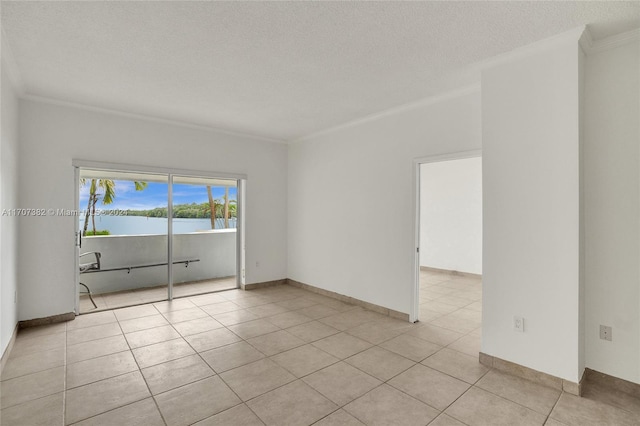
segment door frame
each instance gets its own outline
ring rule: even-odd
[[[245,233],[244,229],[245,219],[245,193],[247,174],[242,174],[181,169],[166,167],[158,167],[73,159],[71,164],[74,168],[74,187],[75,209],[80,212],[79,196],[80,168],[87,169],[116,172],[125,172],[158,174],[167,176],[168,194],[168,205],[167,210],[168,218],[172,216],[173,207],[172,202],[172,185],[174,176],[236,180],[237,184],[236,272],[236,288],[244,288],[245,254]],[[79,302],[80,294],[78,290],[79,282],[79,255],[80,251],[79,242],[79,215],[75,216],[74,223],[75,244],[74,242],[75,312],[79,316]],[[172,252],[173,248],[172,225],[172,220],[168,220],[167,232],[168,280],[167,300],[173,300],[173,283]]]
[[[410,322],[415,322],[419,321],[419,303],[420,281],[420,215],[421,213],[420,208],[421,200],[420,196],[421,186],[421,165],[424,164],[448,161],[472,158],[482,157],[482,149],[462,151],[444,154],[415,158],[413,161],[413,178],[414,195],[413,200],[414,206],[414,247],[413,251],[414,255],[414,260],[413,275],[414,279],[412,293],[412,301],[409,314]]]
[[[79,308],[79,278],[79,258],[81,246],[81,233],[79,229],[80,214],[75,214],[73,222],[75,226],[73,230],[75,238],[74,243],[74,290],[74,306],[75,314],[78,315],[80,311]],[[74,167],[74,203],[75,207],[79,213],[79,195],[80,191],[79,189],[80,179],[79,177],[80,167]]]

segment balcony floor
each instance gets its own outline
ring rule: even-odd
[[[154,302],[162,301],[167,299],[167,285],[155,287],[148,287],[140,289],[92,295],[98,308],[94,308],[87,294],[81,293],[79,306],[81,314]],[[206,293],[236,288],[236,276],[221,278],[186,283],[174,284],[174,297],[178,297],[191,296]]]

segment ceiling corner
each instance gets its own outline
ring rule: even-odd
[[[588,26],[585,26],[585,28],[582,34],[579,39],[579,43],[581,47],[585,54],[586,54],[590,53],[593,48],[594,44],[593,38],[590,30]]]

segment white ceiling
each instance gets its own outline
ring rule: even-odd
[[[640,2],[265,2],[60,2],[2,1],[2,26],[23,83],[25,94],[163,118],[288,141],[468,84],[474,78],[464,72],[468,65],[588,23],[594,40],[640,27]]]

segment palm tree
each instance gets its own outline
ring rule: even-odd
[[[94,180],[92,180],[92,186],[90,189],[90,195],[89,197],[87,209],[85,211],[85,219],[83,229],[82,236],[86,236],[86,233],[88,225],[88,219],[93,199],[93,194],[96,190],[92,190],[94,184]],[[81,177],[80,182],[80,187],[84,187],[86,183],[86,179]]]
[[[89,196],[87,208],[85,212],[85,218],[82,235],[86,236],[90,215],[92,218],[92,222],[94,234],[95,234],[95,208],[98,198],[101,194],[97,193],[98,188],[105,188],[105,194],[103,198],[103,203],[108,204],[112,202],[115,195],[114,191],[115,189],[115,184],[113,181],[109,181],[109,183],[105,183],[106,180],[91,179],[89,191]],[[79,180],[82,187],[86,184],[86,179]]]
[[[208,194],[211,224],[212,229],[217,229],[215,224],[216,218],[220,217],[224,219],[224,228],[229,228],[229,218],[237,216],[236,200],[229,200],[229,187],[225,187],[225,193],[222,199],[213,199],[211,186],[207,186],[207,192]]]
[[[94,236],[96,231],[95,218],[96,205],[100,197],[102,197],[102,204],[107,205],[112,204],[114,199],[116,196],[116,184],[114,180],[106,179],[91,179],[89,191],[89,197],[87,209],[85,213],[85,219],[82,236],[86,236],[88,225],[88,221],[90,214],[92,219],[92,225]],[[141,191],[147,187],[147,182],[134,181],[135,191]],[[80,185],[83,186],[86,184],[86,179],[80,179]],[[104,190],[104,194],[97,193],[98,189]]]
[[[215,221],[223,216],[223,212],[224,206],[223,201],[220,199],[214,199],[213,202],[213,209],[214,213],[213,213],[212,217]]]
[[[210,218],[211,224],[211,229],[215,229],[216,208],[216,204],[214,200],[212,195],[211,186],[206,186],[208,195],[210,212],[211,214]]]
[[[237,216],[237,201],[235,200],[230,200],[229,203],[230,203],[229,208],[229,217],[232,218],[236,218]]]
[[[225,229],[229,229],[229,187],[227,186],[225,187],[224,204],[224,221]]]

